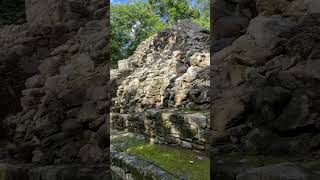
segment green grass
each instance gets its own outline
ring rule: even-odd
[[[138,140],[127,137],[127,140],[133,142],[128,145],[122,147],[121,149],[126,152],[130,154],[134,154],[143,157],[143,159],[152,161],[160,167],[177,177],[183,176],[187,176],[189,180],[210,180],[210,162],[209,158],[205,157],[204,156],[202,160],[198,159],[198,155],[194,152],[190,150],[179,148],[174,148],[166,145],[150,144],[142,140]],[[123,141],[125,139],[112,139],[111,142]],[[192,161],[193,163],[189,162]]]

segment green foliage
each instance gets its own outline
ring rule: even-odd
[[[182,19],[189,19],[198,24],[208,29],[210,24],[209,19],[210,15],[209,6],[209,0],[130,0],[128,4],[115,4],[111,5],[111,24],[112,28],[111,35],[111,61],[114,68],[117,64],[117,60],[125,59],[132,55],[135,50],[140,43],[152,35],[168,26],[169,26]]]
[[[148,0],[154,11],[161,16],[162,20],[169,24],[172,24],[182,19],[190,19],[194,21],[196,23],[206,28],[209,28],[209,19],[210,15],[209,6],[209,0]]]
[[[165,24],[161,22],[159,15],[155,14],[152,10],[150,5],[146,3],[138,2],[134,4],[117,4],[111,6],[111,50],[111,61],[114,66],[118,60],[124,59],[132,55],[134,51],[141,42],[153,34],[164,28]]]
[[[207,29],[210,29],[210,4],[208,0],[195,0],[194,8],[198,10],[199,12],[199,16],[195,18],[193,18],[193,22],[199,24],[201,26],[202,26]]]
[[[20,24],[25,22],[25,1],[23,0],[1,0],[0,3],[0,26],[8,24]]]
[[[192,19],[198,17],[200,13],[196,9],[192,8],[190,0],[148,0],[148,1],[156,13],[160,15],[164,21],[171,24],[181,19]]]

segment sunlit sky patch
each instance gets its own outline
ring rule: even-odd
[[[124,3],[128,3],[128,0],[111,0],[111,4],[115,4]]]

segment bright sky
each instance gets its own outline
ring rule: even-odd
[[[123,3],[127,3],[129,1],[127,0],[111,0],[111,4],[116,4]]]

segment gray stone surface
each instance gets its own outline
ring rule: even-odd
[[[208,145],[212,130],[210,127],[210,121],[209,114],[200,113],[194,112],[186,112],[177,110],[161,109],[148,109],[142,113],[121,114],[115,113],[111,113],[111,118],[110,124],[112,128],[119,130],[125,130],[145,135],[151,141],[155,143],[177,145],[189,149],[199,150],[204,151],[208,150],[206,145]]]
[[[106,34],[108,29],[107,24],[107,1],[101,1],[91,0],[87,1],[33,0],[26,0],[26,7],[27,23],[22,25],[10,25],[0,28],[0,99],[0,125],[1,131],[0,140],[4,142],[1,146],[1,158],[13,163],[1,164],[0,177],[11,179],[45,180],[62,179],[109,179],[111,173],[107,171],[109,160],[109,127],[106,120],[109,116],[107,112],[109,92],[108,81],[107,40]],[[86,167],[78,164],[91,164],[93,167]],[[64,164],[77,164],[73,166]]]
[[[262,179],[269,180],[274,180],[278,179],[285,180],[315,180],[320,178],[320,176],[312,172],[298,166],[298,165],[287,163],[289,164],[279,164],[266,166],[258,168],[251,169],[239,174],[236,179],[239,180],[258,180]]]
[[[259,154],[289,154],[295,155],[302,154],[315,155],[319,153],[319,149],[314,149],[305,142],[314,138],[318,134],[319,110],[317,106],[319,97],[315,95],[318,91],[317,64],[319,58],[314,56],[319,48],[319,22],[316,13],[317,6],[313,1],[296,0],[292,1],[278,0],[237,1],[233,3],[225,0],[216,0],[213,6],[222,7],[229,7],[222,10],[213,11],[214,21],[233,16],[244,17],[244,13],[238,13],[249,7],[256,8],[256,14],[252,16],[247,16],[249,21],[247,26],[244,26],[244,31],[237,35],[233,35],[234,39],[230,44],[211,55],[211,91],[210,99],[212,103],[210,115],[211,127],[215,132],[212,138],[212,148],[217,150],[226,147],[234,147],[233,151],[254,151]],[[213,39],[214,43],[220,40],[229,40],[227,36]],[[218,26],[227,32],[229,27]],[[226,136],[224,143],[217,143]],[[313,9],[308,4],[314,3]]]
[[[147,161],[140,157],[135,155],[129,154],[125,152],[121,151],[121,147],[128,145],[126,143],[133,143],[129,141],[125,142],[117,141],[111,145],[111,164],[112,178],[118,180],[116,179],[123,180],[136,180],[140,179],[161,180],[172,180],[177,178],[173,176],[168,172],[161,168],[151,161]],[[123,131],[112,130],[111,135],[111,139],[115,138],[128,137],[139,139],[144,139],[143,136]]]
[[[116,89],[115,93],[111,94],[113,99],[112,103],[112,111],[116,112],[127,113],[139,111],[151,108],[163,108],[184,107],[193,104],[204,109],[208,108],[209,101],[208,97],[209,81],[209,35],[202,29],[189,21],[180,21],[175,25],[158,33],[141,43],[133,55],[127,59],[118,61],[118,69],[114,69],[111,75],[111,79],[112,87]]]
[[[71,179],[76,180],[80,180],[84,179],[89,180],[108,180],[111,178],[110,174],[107,169],[108,167],[102,164],[98,164],[94,166],[74,165],[69,165],[47,166],[37,166],[32,164],[28,164],[0,163],[0,177],[3,179],[31,180],[57,180],[55,179],[67,180]]]

